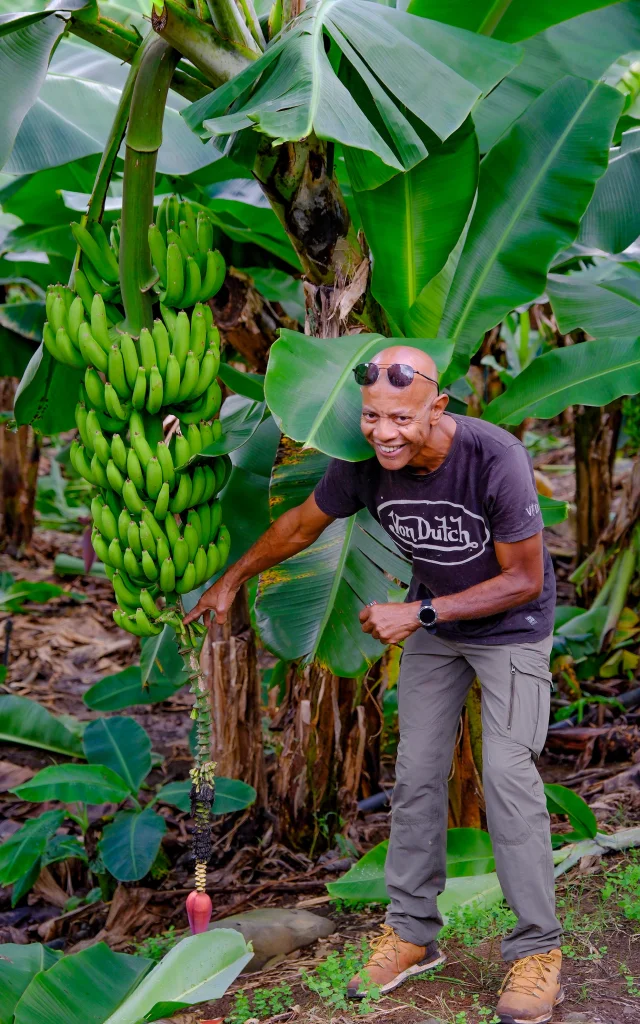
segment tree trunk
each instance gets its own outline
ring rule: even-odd
[[[256,788],[257,795],[254,807],[258,811],[266,805],[266,781],[263,750],[260,678],[257,665],[255,636],[251,628],[246,590],[244,586],[236,597],[227,623],[222,627],[214,623],[210,627],[204,649],[202,662],[208,684],[212,731],[211,758],[217,764],[216,775],[240,779]]]
[[[482,779],[482,735],[481,712],[481,686],[476,677],[470,691],[461,717],[449,784],[449,827],[486,828],[486,820]]]
[[[15,557],[30,553],[34,525],[36,492],[40,450],[39,439],[30,426],[21,426],[14,432],[3,425],[0,429],[0,462],[2,483],[0,489],[0,549]],[[14,378],[0,378],[0,411],[6,413],[12,410],[18,381]]]
[[[577,559],[579,565],[592,553],[601,534],[609,522],[613,487],[613,469],[622,416],[620,399],[604,407],[574,406],[574,430],[576,481],[576,525]],[[588,579],[582,593],[583,600],[589,599]]]
[[[270,807],[278,822],[279,837],[296,848],[313,849],[330,844],[335,833],[342,830],[357,812],[356,804],[361,782],[366,773],[368,787],[377,786],[377,759],[369,745],[371,738],[380,732],[381,720],[376,694],[379,684],[379,672],[371,670],[365,686],[363,680],[339,678],[320,665],[314,663],[301,670],[292,665],[288,675],[286,695],[270,730],[283,733],[276,758],[277,768],[272,777],[272,799]]]
[[[287,316],[279,303],[269,302],[257,291],[248,275],[231,267],[228,271],[222,289],[209,303],[224,341],[246,358],[253,369],[260,373],[265,373],[270,345],[276,340],[279,328],[299,329],[298,323]]]

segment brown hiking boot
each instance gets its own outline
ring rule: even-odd
[[[503,1024],[544,1024],[551,1021],[554,1007],[564,1001],[564,993],[561,986],[561,976],[562,954],[558,948],[546,954],[535,954],[515,961],[507,975],[500,991],[500,998],[495,1012]]]
[[[390,992],[411,977],[421,974],[445,962],[446,957],[441,955],[435,941],[425,947],[412,944],[401,939],[391,926],[385,925],[382,934],[371,942],[372,954],[360,973],[350,980],[347,987],[347,996],[352,999],[360,999],[367,995],[368,990],[374,986],[383,994]]]

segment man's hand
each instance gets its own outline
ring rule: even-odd
[[[186,625],[204,615],[204,624],[209,627],[212,612],[216,623],[225,624],[228,612],[241,585],[236,583],[231,576],[231,573],[227,572],[221,577],[203,594],[194,608],[184,618],[184,624]]]
[[[386,644],[397,643],[402,641],[420,627],[420,623],[417,617],[417,611],[421,602],[397,603],[374,604],[366,606],[359,615],[363,631],[369,633],[375,638]]]

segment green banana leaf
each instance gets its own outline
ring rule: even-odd
[[[65,365],[54,359],[41,343],[33,355],[16,390],[14,406],[14,416],[18,425],[30,424],[44,435],[51,435],[71,429],[75,426],[74,410],[78,400],[79,389],[83,376],[82,371]]]
[[[447,831],[447,878],[483,875],[495,871],[495,864],[490,836],[488,832],[474,828],[452,828]]]
[[[568,502],[558,499],[551,498],[544,495],[539,495],[539,503],[544,525],[546,527],[558,524],[566,520],[568,516]]]
[[[3,885],[14,883],[33,868],[35,863],[39,861],[45,850],[49,839],[54,835],[64,820],[64,811],[47,811],[36,818],[27,821],[23,826],[0,845],[0,880]]]
[[[120,881],[137,881],[144,877],[150,870],[159,851],[162,838],[166,831],[165,819],[148,806],[143,810],[121,810],[117,812],[112,822],[105,827],[98,847],[103,861],[109,872]]]
[[[353,193],[373,258],[372,290],[374,295],[404,332],[406,328],[405,317],[423,289],[442,269],[462,232],[474,199],[478,173],[478,146],[470,119],[444,143],[428,144],[429,156],[405,173],[396,175],[378,188]],[[351,169],[352,159],[348,150],[345,154],[347,169]]]
[[[519,424],[526,417],[551,418],[572,404],[603,406],[623,395],[632,395],[640,392],[640,340],[590,341],[566,348],[556,349],[537,358],[517,377],[505,392],[489,404],[482,417],[492,423]]]
[[[253,435],[258,428],[265,415],[269,415],[266,409],[266,403],[248,400],[240,395],[230,395],[223,403],[220,413],[220,420],[223,432],[219,440],[214,442],[200,453],[203,456],[218,456],[229,453],[243,446]]]
[[[250,785],[240,780],[223,777],[215,777],[215,795],[212,811],[214,815],[233,813],[245,809],[253,804],[256,798],[256,790]],[[190,795],[192,784],[190,780],[170,782],[160,789],[155,799],[161,803],[166,803],[176,807],[187,814],[191,808]]]
[[[144,728],[132,718],[124,716],[112,716],[98,719],[88,724],[83,735],[83,748],[88,764],[107,766],[126,782],[132,795],[136,798],[143,781],[151,770],[152,762],[150,737]]]
[[[276,421],[286,435],[310,448],[315,448],[331,456],[349,461],[359,461],[371,457],[371,448],[362,436],[360,428],[360,389],[355,382],[351,369],[357,364],[370,359],[379,351],[396,343],[414,346],[431,355],[441,372],[448,363],[452,345],[445,339],[413,339],[385,338],[377,334],[362,334],[330,339],[310,337],[282,328],[279,340],[271,346],[265,384],[265,397]]]
[[[0,1024],[13,1024],[15,1007],[25,990],[37,973],[47,971],[63,954],[38,943],[23,945],[8,943],[0,944],[0,989],[2,996],[0,1003]]]
[[[98,711],[115,711],[141,704],[149,704],[164,701],[180,689],[184,682],[176,684],[169,679],[156,682],[148,681],[143,687],[140,666],[131,666],[118,673],[105,677],[97,682],[84,693],[83,700],[88,708]]]
[[[180,653],[175,631],[171,626],[165,625],[163,631],[156,636],[142,639],[141,643],[140,666],[140,676],[142,687],[146,688],[154,684],[159,685],[171,684],[173,688],[177,688],[185,683],[189,674],[182,657]]]
[[[474,111],[474,120],[480,143],[481,152],[487,152],[510,126],[540,94],[567,75],[593,80],[599,79],[619,57],[640,49],[640,3],[636,0],[614,3],[602,10],[594,10],[556,25],[526,40],[522,45],[524,52],[523,60]],[[530,10],[535,13],[538,6],[532,3]]]
[[[367,511],[363,510],[355,516],[333,522],[310,547],[261,575],[255,612],[262,643],[284,661],[302,659],[306,663],[316,659],[337,675],[351,677],[359,676],[382,655],[385,646],[361,630],[358,614],[365,605],[375,599],[380,603],[402,598],[403,593],[391,580],[410,581],[410,566],[399,553],[389,537]],[[306,498],[323,472],[326,461],[315,452],[304,452],[298,446],[288,445],[272,478],[271,495],[272,515],[277,516]]]
[[[42,329],[45,318],[45,310],[44,303],[39,301],[27,301],[25,302],[16,302],[0,305],[0,326],[23,338],[27,338],[39,345],[42,337]],[[30,345],[32,355],[35,347]]]
[[[558,23],[595,9],[609,6],[617,0],[562,0],[558,3],[553,0],[540,0],[533,4],[526,0],[509,0],[497,3],[493,0],[476,0],[472,4],[466,0],[412,0],[408,7],[408,12],[434,19],[475,32],[484,33],[498,39],[514,42],[526,39]]]
[[[274,418],[270,416],[263,420],[248,442],[232,452],[230,456],[233,466],[230,477],[221,495],[223,521],[231,525],[231,545],[229,562],[233,564],[264,533],[270,524],[269,499],[269,484],[271,472],[280,440],[280,432]],[[251,499],[247,501],[247,495],[251,495]]]
[[[606,168],[610,141],[623,103],[619,93],[605,85],[568,77],[541,95],[481,163],[477,203],[443,314],[440,335],[454,340],[454,357],[444,379],[445,385],[463,376],[486,331],[496,325],[512,308],[537,298],[544,290],[547,272],[554,257],[576,238],[581,218],[591,198],[597,180]]]
[[[59,14],[52,12],[19,15],[11,14],[0,15],[0,88],[3,99],[0,117],[0,167],[4,166],[11,152],[16,136],[25,117],[37,96],[46,76],[51,51],[65,28],[65,19]]]
[[[35,975],[18,1002],[15,1013],[15,1024],[83,1024],[101,1024],[123,1001],[152,966],[152,962],[142,957],[112,952],[106,944],[101,942],[78,953],[63,957],[52,966]]]
[[[572,790],[564,786],[556,784],[545,784],[544,789],[549,812],[568,816],[570,823],[580,839],[587,838],[594,838],[598,832],[596,816],[584,799]]]
[[[621,145],[612,149],[607,170],[597,184],[590,204],[581,223],[577,243],[611,253],[620,253],[633,243],[640,235],[640,211],[637,199],[640,189],[640,128],[635,128],[622,134]]]
[[[37,97],[24,117],[10,156],[4,166],[5,172],[18,175],[42,170],[102,152],[114,119],[121,92],[120,88],[89,79],[50,71],[39,88]],[[217,154],[209,147],[204,147],[185,125],[178,110],[167,105],[163,128],[163,142],[158,154],[158,171],[173,175],[187,175],[200,169],[215,161]],[[185,106],[178,96],[176,105]]]
[[[257,124],[261,132],[279,141],[300,140],[313,132],[320,137],[372,154],[396,172],[411,167],[426,155],[404,108],[444,140],[465,121],[479,97],[509,72],[520,57],[520,51],[495,41],[483,39],[393,9],[356,0],[319,0],[290,26],[286,34],[271,44],[262,56],[237,77],[183,112],[191,128],[223,136]],[[360,106],[337,74],[325,49],[325,40],[330,38],[336,55],[360,78],[368,100]],[[256,90],[250,92],[260,76],[264,75]],[[480,73],[482,85],[474,81]]]
[[[221,998],[228,987],[252,958],[253,952],[249,950],[241,934],[231,929],[217,929],[185,938],[176,945],[151,972],[144,977],[138,986],[102,1024],[134,1024],[143,1019],[155,1019],[152,1010],[160,1003],[188,1006]]]
[[[73,764],[49,765],[40,771],[31,779],[12,790],[20,799],[39,802],[56,800],[66,804],[81,802],[89,804],[100,804],[106,802],[118,803],[128,798],[129,792],[126,782],[111,769],[101,765]]]
[[[44,707],[31,699],[10,695],[1,695],[0,700],[0,741],[27,745],[73,757],[83,757],[81,738],[51,713]]]
[[[549,274],[547,292],[560,329],[564,334],[579,328],[597,338],[605,337],[632,338],[640,336],[640,274],[627,272],[622,266],[616,273],[615,264],[610,264],[604,268],[605,277],[601,268],[568,275]]]

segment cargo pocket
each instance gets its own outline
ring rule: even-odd
[[[540,652],[514,649],[510,654],[510,686],[508,708],[507,733],[508,737],[528,747],[536,757],[540,754],[545,741],[549,720],[551,685],[551,674],[549,670],[547,657]]]

